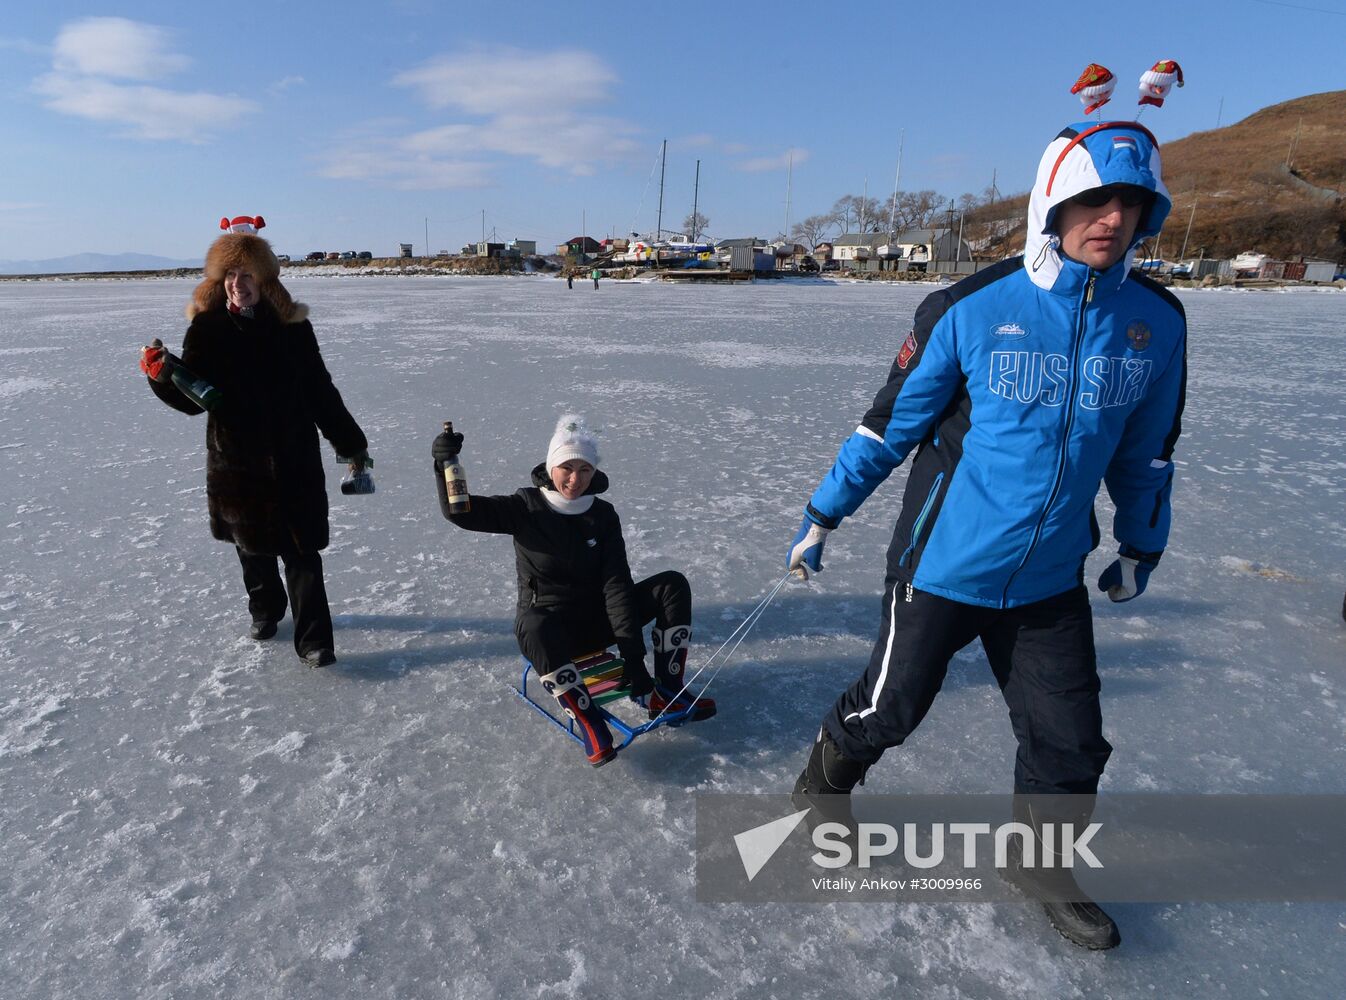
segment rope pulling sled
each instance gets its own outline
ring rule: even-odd
[[[627,699],[645,708],[645,699],[630,697],[621,680],[625,661],[606,649],[575,657],[574,665],[579,670],[588,695],[620,741],[613,740],[614,749],[624,749],[640,736],[664,726],[676,727],[684,724],[696,709],[696,699],[704,695],[720,671],[753,628],[791,574],[787,573],[766,595],[717,650],[708,657],[687,680],[682,687],[653,718],[637,725],[630,724],[604,706],[615,701]],[[530,674],[536,679],[537,675],[532,663],[525,659],[519,687],[512,689],[516,695],[577,743],[583,744],[574,720],[560,717],[529,693]],[[684,702],[679,701],[701,674],[719,659],[718,663],[700,689]]]

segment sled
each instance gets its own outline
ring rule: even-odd
[[[607,649],[575,657],[573,662],[580,673],[591,701],[596,704],[613,734],[614,750],[624,749],[638,737],[661,727],[683,725],[695,711],[695,696],[690,693],[687,707],[679,710],[667,710],[656,718],[632,725],[608,709],[606,705],[626,699],[646,712],[643,699],[632,699],[622,683],[624,661]],[[566,716],[559,716],[546,705],[534,698],[529,689],[530,674],[539,692],[538,676],[531,662],[525,659],[520,684],[514,690],[516,695],[577,743],[583,744],[574,720]],[[541,692],[540,697],[552,700],[550,695]]]

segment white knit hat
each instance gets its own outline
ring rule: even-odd
[[[597,469],[600,461],[595,437],[586,424],[582,416],[575,414],[564,414],[559,419],[549,445],[546,463],[548,472],[555,467],[573,459],[583,460]]]

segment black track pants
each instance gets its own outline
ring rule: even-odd
[[[1102,734],[1097,665],[1087,592],[1083,586],[1030,605],[1001,610],[963,604],[918,591],[907,592],[905,584],[890,577],[885,590],[881,630],[866,672],[839,698],[824,723],[843,755],[864,763],[874,763],[887,748],[902,744],[922,721],[942,686],[951,657],[979,637],[1009,710],[1012,728],[1018,743],[1013,790],[1022,794],[1094,793],[1112,748]]]
[[[301,656],[315,649],[334,649],[333,628],[323,576],[321,556],[318,552],[302,553],[295,551],[284,553],[280,556],[285,568],[285,581],[282,585],[276,556],[249,553],[237,548],[249,601],[249,610],[254,620],[280,621],[284,616],[288,602],[293,610],[295,624],[294,647]]]
[[[539,675],[544,675],[570,662],[578,655],[604,649],[616,641],[602,606],[599,602],[594,608],[578,611],[572,607],[533,607],[519,614],[516,620],[516,636],[521,652],[534,666]],[[652,620],[659,629],[691,623],[691,598],[690,587],[685,577],[677,571],[667,571],[635,583],[635,610],[641,624]]]

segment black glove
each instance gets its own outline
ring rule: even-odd
[[[437,468],[441,468],[443,464],[455,458],[460,454],[464,438],[463,433],[455,432],[451,434],[441,432],[434,440],[432,444],[432,454]]]
[[[633,649],[624,652],[619,648],[624,662],[623,669],[622,685],[627,689],[630,696],[635,697],[647,695],[654,690],[654,683],[645,665],[643,650]]]

